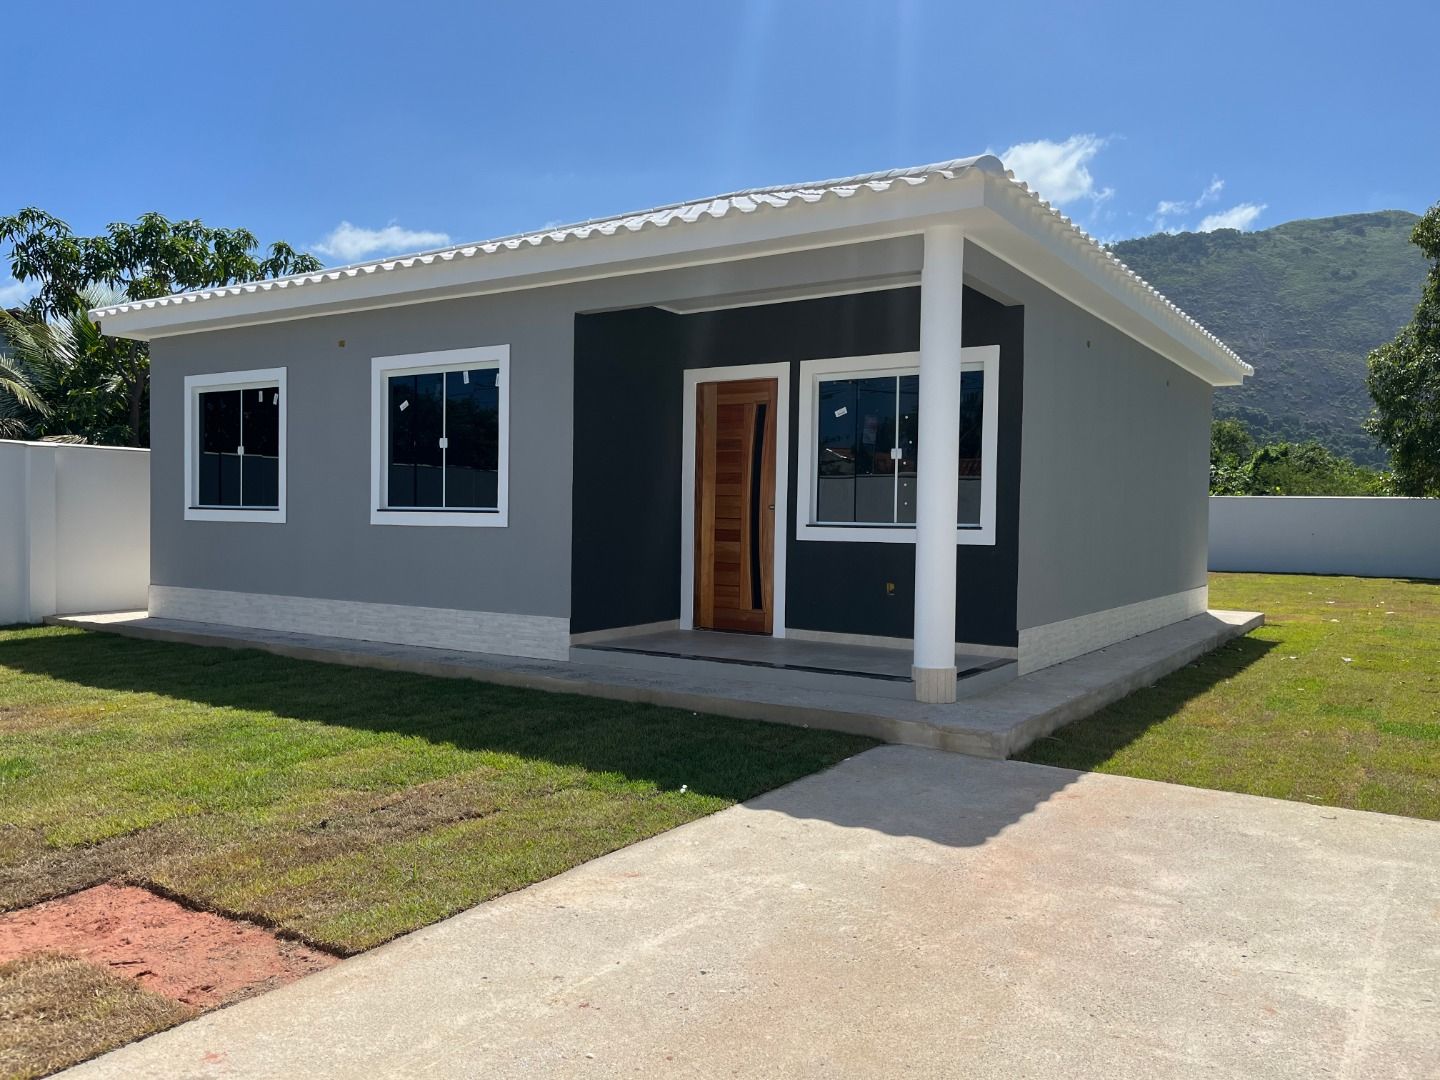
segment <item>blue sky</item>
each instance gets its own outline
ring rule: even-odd
[[[6,14],[6,72],[7,160],[0,163],[0,213],[38,204],[86,233],[149,210],[252,230],[321,253],[328,263],[485,237],[754,185],[823,178],[993,150],[1101,239],[1224,225],[1259,228],[1297,218],[1390,208],[1420,211],[1440,197],[1440,130],[1433,71],[1414,56],[1413,43],[1440,40],[1440,6],[1433,1],[1342,5],[1320,3],[1084,4],[759,0],[717,2],[335,3],[143,5],[143,13],[59,1],[14,5]],[[0,303],[24,295],[0,267]]]

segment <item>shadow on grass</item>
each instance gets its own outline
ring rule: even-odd
[[[1025,761],[1085,771],[1093,770],[1142,737],[1155,726],[1175,717],[1189,701],[1205,694],[1219,684],[1242,673],[1276,647],[1278,643],[1246,635],[1236,638],[1153,684],[1139,690],[1087,718],[1075,722],[1034,743],[1019,758]]]
[[[949,846],[978,846],[1074,781],[1067,773],[1033,769],[1021,777],[1007,764],[896,747],[851,763],[830,782],[773,790],[879,745],[874,740],[835,732],[700,714],[672,708],[286,658],[256,650],[207,647],[143,640],[96,632],[53,631],[0,641],[0,667],[104,691],[145,694],[353,730],[412,737],[469,751],[492,751],[653,783],[656,788],[744,801],[771,791],[756,807],[891,835],[918,836]]]
[[[473,681],[326,664],[277,656],[256,650],[219,648],[133,639],[104,633],[55,631],[0,641],[0,666],[104,691],[149,694],[216,707],[268,714],[296,721],[421,739],[467,751],[492,751],[651,782],[662,791],[680,789],[733,800],[745,799],[876,745],[873,740],[843,734],[707,716],[676,709],[508,687]]]

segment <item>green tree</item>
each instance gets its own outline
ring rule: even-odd
[[[1245,467],[1248,480],[1248,495],[1345,496],[1386,494],[1386,480],[1384,475],[1340,457],[1318,442],[1270,444],[1257,450]]]
[[[28,437],[32,432],[31,426],[34,420],[47,414],[49,410],[43,395],[43,387],[39,386],[34,372],[9,348],[0,343],[0,438],[15,439]],[[4,341],[14,319],[6,310],[0,308],[0,342]]]
[[[1214,495],[1293,495],[1332,496],[1388,494],[1389,478],[1384,474],[1357,464],[1314,441],[1302,443],[1278,442],[1257,447],[1252,434],[1240,420],[1227,419],[1212,422],[1210,492]]]
[[[1414,496],[1440,496],[1440,203],[1435,204],[1416,224],[1410,238],[1430,263],[1421,299],[1412,319],[1392,341],[1372,351],[1368,360],[1367,386],[1376,409],[1366,428],[1389,453],[1398,494]]]
[[[1218,495],[1234,495],[1249,494],[1250,479],[1245,467],[1255,451],[1255,441],[1245,424],[1237,419],[1213,420],[1210,460],[1210,493]]]
[[[144,343],[102,337],[94,327],[83,332],[74,319],[88,309],[84,291],[97,283],[117,291],[120,301],[150,299],[176,292],[321,269],[320,261],[283,243],[272,244],[261,257],[259,240],[248,230],[207,227],[197,220],[172,222],[157,213],[144,214],[136,223],[114,223],[101,236],[76,236],[65,222],[32,206],[0,220],[0,241],[9,242],[11,275],[19,281],[37,281],[39,288],[27,307],[31,327],[69,325],[78,352],[63,369],[70,381],[59,402],[48,402],[47,424],[82,430],[66,431],[92,440],[147,445],[148,351]]]
[[[131,430],[128,391],[122,375],[111,369],[112,351],[87,313],[89,309],[121,302],[124,297],[116,290],[91,285],[80,292],[79,303],[66,318],[37,319],[31,314],[0,311],[0,337],[4,342],[4,364],[19,374],[30,391],[27,399],[0,384],[0,417],[9,416],[8,431],[15,437],[115,443],[128,441]],[[0,418],[0,431],[7,430]]]

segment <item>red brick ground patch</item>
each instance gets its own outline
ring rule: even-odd
[[[190,909],[138,887],[105,884],[0,916],[0,963],[41,951],[74,955],[140,982],[147,989],[196,1008],[206,1009],[284,984],[338,962],[335,957],[281,938],[256,925]]]

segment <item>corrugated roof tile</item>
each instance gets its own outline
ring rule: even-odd
[[[864,191],[883,195],[898,183],[903,187],[917,187],[936,177],[950,180],[974,168],[1005,177],[1039,211],[1047,215],[1053,227],[1086,252],[1089,257],[1177,321],[1193,329],[1247,371],[1253,371],[1234,352],[1025,183],[1018,180],[993,156],[983,155],[910,168],[903,168],[811,183],[752,188],[710,198],[665,205],[645,211],[584,221],[569,225],[397,257],[392,257],[260,282],[250,282],[98,308],[91,315],[101,319],[128,311],[149,310],[270,290],[305,287],[364,274],[384,273],[433,263],[437,258],[445,262],[577,239],[614,235],[619,231],[638,232],[648,227],[663,228],[677,221],[691,225],[703,217],[722,218],[732,210],[748,215],[763,209],[784,209],[795,203],[815,204],[830,196],[846,200]]]

